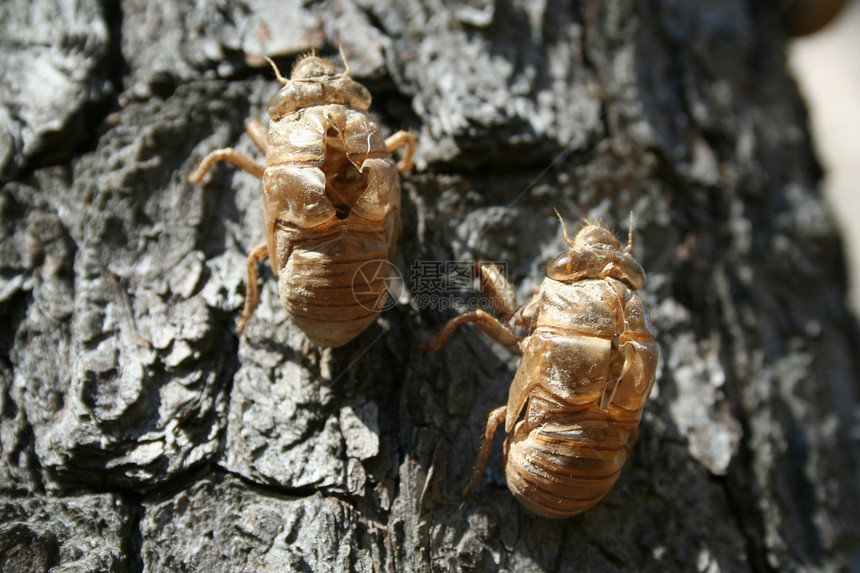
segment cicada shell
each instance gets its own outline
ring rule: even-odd
[[[226,161],[262,179],[265,241],[249,253],[245,305],[237,331],[242,332],[258,303],[256,264],[268,257],[278,281],[280,299],[291,320],[318,346],[337,347],[349,342],[375,320],[386,297],[388,260],[393,255],[401,227],[400,216],[401,191],[399,174],[391,153],[402,145],[408,148],[399,169],[411,169],[415,138],[402,130],[385,140],[376,121],[368,112],[372,99],[368,89],[350,77],[349,69],[340,74],[330,60],[308,55],[296,64],[289,80],[284,79],[272,63],[282,87],[267,104],[271,120],[267,129],[258,121],[249,122],[246,130],[265,156],[265,166],[230,148],[212,151],[188,179],[198,184],[217,161]]]
[[[624,250],[612,232],[598,224],[586,224],[571,242],[564,231],[570,250],[552,261],[538,293],[529,303],[515,312],[512,307],[499,314],[511,317],[506,324],[478,309],[453,318],[425,348],[439,350],[460,324],[473,322],[492,337],[523,355],[510,389],[507,404],[491,412],[474,472],[463,496],[475,485],[484,470],[495,430],[501,424],[505,425],[504,459],[507,485],[515,497],[530,511],[549,518],[563,518],[586,511],[601,501],[615,484],[635,442],[642,410],[654,384],[659,352],[648,312],[636,291],[642,287],[646,276],[640,264],[630,255],[631,239]],[[490,268],[483,277],[496,282],[493,292],[508,292],[501,275]],[[514,334],[516,327],[526,327],[530,333],[523,339]]]

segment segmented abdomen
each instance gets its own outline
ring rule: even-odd
[[[506,476],[509,489],[526,508],[539,515],[554,518],[568,517],[588,510],[602,500],[615,484],[626,461],[632,442],[630,429],[598,415],[587,413],[581,417],[573,415],[561,420],[548,422],[527,432],[520,421],[510,440],[506,463]]]
[[[362,237],[348,231],[318,244],[294,247],[278,277],[281,300],[291,319],[317,346],[335,347],[346,344],[373,322],[386,301],[388,272],[387,260],[389,243],[372,237]]]

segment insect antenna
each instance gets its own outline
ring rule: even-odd
[[[630,220],[627,245],[624,250],[626,253],[630,253],[632,251],[633,241],[633,224],[634,216],[632,210],[630,213]]]
[[[344,65],[345,71],[341,76],[345,77],[349,77],[351,72],[350,67],[347,60],[343,49],[342,44],[339,43],[338,46],[340,56]]]
[[[557,216],[561,224],[564,238],[566,242],[571,248],[575,244],[571,241],[567,232],[565,224],[562,217],[558,211],[558,210],[554,208],[555,213]]]
[[[282,85],[285,85],[289,82],[281,74],[277,66],[273,60],[267,56],[265,56],[265,60],[270,64],[274,71],[275,75],[277,79]]]

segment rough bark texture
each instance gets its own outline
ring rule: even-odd
[[[0,497],[0,568],[4,571],[456,571],[691,571],[834,570],[860,568],[856,332],[843,303],[845,286],[841,247],[816,189],[819,173],[805,125],[805,110],[783,60],[786,19],[775,0],[411,1],[364,0],[208,2],[126,0],[120,3],[9,0],[0,4]],[[420,354],[415,348],[455,312],[425,305],[409,272],[414,260],[503,260],[524,301],[539,282],[546,262],[565,248],[553,207],[571,221],[598,218],[622,232],[630,210],[637,216],[634,253],[650,274],[643,295],[651,308],[663,354],[657,388],[645,410],[638,443],[613,493],[594,511],[556,522],[523,511],[505,488],[498,441],[484,478],[461,506],[458,492],[466,484],[487,412],[504,401],[519,358],[467,327],[440,354]],[[260,183],[249,175],[219,166],[206,186],[190,186],[185,178],[206,151],[230,145],[255,156],[242,124],[263,112],[277,85],[261,57],[273,54],[284,67],[302,50],[335,54],[338,43],[375,98],[372,110],[388,132],[407,127],[419,135],[418,170],[404,178],[404,229],[396,259],[409,287],[399,303],[348,346],[334,350],[315,349],[285,317],[270,270],[263,270],[260,307],[241,338],[232,332],[242,303],[246,252],[263,239]]]

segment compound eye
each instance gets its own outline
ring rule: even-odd
[[[547,276],[552,279],[562,281],[568,278],[572,274],[573,259],[571,251],[558,256],[549,263],[547,267]]]
[[[275,93],[269,101],[269,104],[266,109],[273,120],[277,121],[283,117],[287,116],[296,111],[296,99],[294,90],[290,89],[292,85],[288,84]]]
[[[290,102],[283,89],[275,93],[269,101],[267,108],[268,113],[273,120],[277,120],[289,114],[285,112],[286,105]]]

